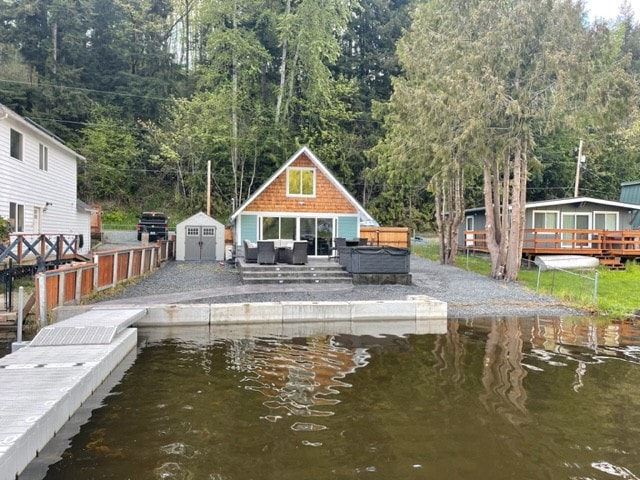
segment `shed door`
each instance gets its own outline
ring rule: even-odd
[[[205,226],[187,226],[185,230],[185,261],[212,261],[216,260],[215,256],[216,248],[216,228]]]

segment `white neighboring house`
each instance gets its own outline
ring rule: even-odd
[[[60,235],[82,235],[82,245],[78,253],[87,254],[90,249],[91,228],[90,207],[77,199],[77,162],[86,159],[68,147],[57,137],[34,122],[15,113],[0,103],[0,216],[9,220],[14,233]]]

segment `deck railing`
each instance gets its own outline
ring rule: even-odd
[[[525,229],[523,243],[523,255],[550,254],[579,254],[596,256],[601,255],[613,255],[623,257],[640,257],[640,230],[606,230],[584,229]],[[464,234],[464,239],[461,248],[470,250],[487,251],[486,230],[466,230]]]
[[[23,265],[29,263],[35,263],[40,259],[46,263],[66,261],[77,257],[81,248],[81,235],[74,234],[46,233],[37,234],[21,233],[10,234],[8,243],[4,244],[0,244],[0,263],[7,261],[11,259],[18,265]]]

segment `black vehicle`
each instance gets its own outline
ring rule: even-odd
[[[165,214],[158,212],[143,212],[140,217],[137,227],[137,238],[140,242],[143,233],[149,233],[149,241],[164,240],[168,239],[168,219]]]

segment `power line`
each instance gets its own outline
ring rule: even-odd
[[[33,88],[37,87],[42,88],[47,87],[56,88],[73,91],[79,91],[91,93],[108,94],[106,95],[120,96],[132,98],[137,98],[164,101],[171,101],[173,98],[151,96],[147,95],[139,95],[128,93],[105,91],[93,89],[60,85],[41,83],[34,84],[29,82],[4,79],[0,78],[0,82],[5,83],[23,85],[28,86]]]

